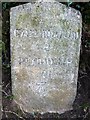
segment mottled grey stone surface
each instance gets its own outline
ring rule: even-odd
[[[77,87],[78,66],[79,60],[79,56],[81,39],[81,35],[82,23],[81,14],[76,10],[72,8],[68,8],[64,5],[58,2],[37,2],[33,4],[29,3],[15,7],[12,8],[10,12],[10,22],[11,56],[11,64],[12,86],[12,90],[14,97],[14,99],[22,109],[28,112],[38,112],[42,113],[49,112],[55,112],[62,113],[68,110],[72,109],[72,105],[76,95]]]

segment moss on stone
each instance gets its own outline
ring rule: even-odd
[[[28,25],[30,22],[30,17],[31,15],[29,13],[25,14],[27,13],[23,13],[17,17],[16,26],[16,28],[22,28],[24,23],[26,22],[27,23],[26,21],[28,21]]]
[[[32,27],[37,27],[39,25],[40,19],[38,16],[36,16],[31,19],[31,23]]]
[[[80,28],[78,28],[77,32],[80,33]]]

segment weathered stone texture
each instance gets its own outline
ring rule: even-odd
[[[78,65],[79,61],[79,57],[81,38],[81,27],[82,29],[81,15],[78,11],[72,8],[69,8],[62,4],[58,2],[37,2],[33,4],[29,3],[15,7],[12,8],[10,14],[10,18],[11,46],[11,61],[12,83],[12,93],[13,91],[15,101],[26,111],[29,112],[36,112],[36,111],[41,113],[50,112],[55,112],[62,113],[66,111],[71,109],[72,107],[73,102],[75,99],[77,87]]]

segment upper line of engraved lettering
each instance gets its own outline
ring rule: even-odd
[[[32,30],[28,29],[30,30],[24,29],[15,29],[14,32],[14,36],[17,37],[22,37],[20,38],[27,37],[35,37],[48,38],[54,38],[54,37],[58,38],[62,38],[62,34],[63,36],[65,38],[78,39],[78,35],[79,37],[78,32],[74,32],[69,30],[70,31],[64,32],[62,33],[62,30],[54,30],[56,31],[51,30],[47,30],[43,29],[44,30],[37,30],[39,31],[35,30]]]

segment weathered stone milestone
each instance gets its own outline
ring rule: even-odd
[[[24,111],[29,112],[38,112],[42,113],[49,112],[62,113],[68,110],[72,110],[72,105],[75,99],[77,89],[77,85],[78,69],[80,49],[81,37],[82,21],[80,12],[72,8],[66,6],[56,1],[50,2],[44,2],[44,0],[40,2],[38,0],[34,3],[29,3],[21,5],[11,8],[10,15],[10,28],[11,50],[11,65],[12,87],[12,92],[14,96],[14,100]]]

